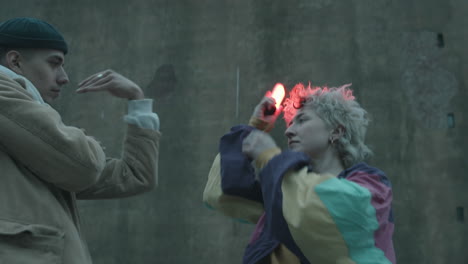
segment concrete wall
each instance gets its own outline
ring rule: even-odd
[[[253,226],[237,223],[203,207],[201,197],[208,170],[217,151],[218,138],[232,125],[247,121],[255,105],[266,90],[279,81],[290,87],[297,82],[336,85],[352,82],[358,99],[374,118],[368,133],[368,141],[376,154],[370,163],[386,171],[394,185],[396,232],[394,237],[398,263],[407,264],[468,263],[468,223],[457,220],[457,207],[468,208],[467,149],[468,109],[466,84],[467,80],[468,42],[466,31],[468,24],[468,2],[464,0],[349,0],[345,1],[315,0],[266,1],[172,0],[99,1],[43,0],[1,1],[0,20],[18,16],[33,16],[48,20],[63,32],[70,44],[70,52],[66,62],[71,82],[55,107],[61,112],[66,123],[82,127],[101,141],[111,156],[119,156],[125,127],[121,119],[126,110],[126,103],[105,94],[75,95],[76,84],[88,75],[107,68],[111,68],[133,79],[144,88],[147,95],[155,99],[155,109],[160,116],[162,133],[159,187],[150,193],[130,199],[80,202],[84,232],[96,263],[239,263]],[[273,133],[280,145],[284,147],[284,124],[280,121]],[[448,125],[448,113],[454,114],[455,126]],[[237,85],[240,97],[236,102]]]

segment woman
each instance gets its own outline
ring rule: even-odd
[[[278,109],[272,116],[264,116],[265,110],[275,104],[273,98],[265,97],[256,108],[248,126],[237,126],[220,139],[220,153],[214,161],[204,193],[204,200],[207,205],[229,216],[256,223],[256,228],[246,249],[243,263],[249,264],[258,263],[360,263],[396,263],[392,239],[394,226],[391,206],[392,194],[390,183],[383,172],[362,162],[372,154],[364,142],[368,121],[366,112],[356,101],[348,85],[337,88],[305,87],[299,84],[294,87],[284,105],[284,109]],[[281,151],[267,133],[273,126],[275,119],[283,111],[288,127],[285,132],[290,150]]]

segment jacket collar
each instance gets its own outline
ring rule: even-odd
[[[36,87],[26,78],[23,76],[17,74],[11,70],[1,65],[0,66],[0,73],[2,73],[14,80],[19,81],[25,84],[26,88],[26,90],[30,93],[34,100],[40,103],[41,104],[46,104],[40,94]]]

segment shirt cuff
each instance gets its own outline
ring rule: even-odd
[[[258,129],[259,130],[267,132],[271,131],[273,127],[273,125],[271,125],[267,122],[254,116],[252,116],[249,121],[249,125]]]
[[[139,100],[129,100],[128,103],[128,115],[132,116],[140,114],[143,114],[152,113],[153,100],[151,99],[143,99]]]
[[[160,123],[159,118],[157,114],[152,112],[153,99],[143,99],[139,100],[128,100],[128,114],[124,116],[124,120],[129,124],[137,125],[138,127],[148,129],[155,130],[159,131]]]

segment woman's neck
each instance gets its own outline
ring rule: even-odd
[[[311,158],[312,167],[312,171],[317,173],[320,174],[328,173],[336,176],[340,174],[344,169],[344,167],[341,160],[338,155],[338,154],[333,148],[329,147],[325,152],[320,155]]]

